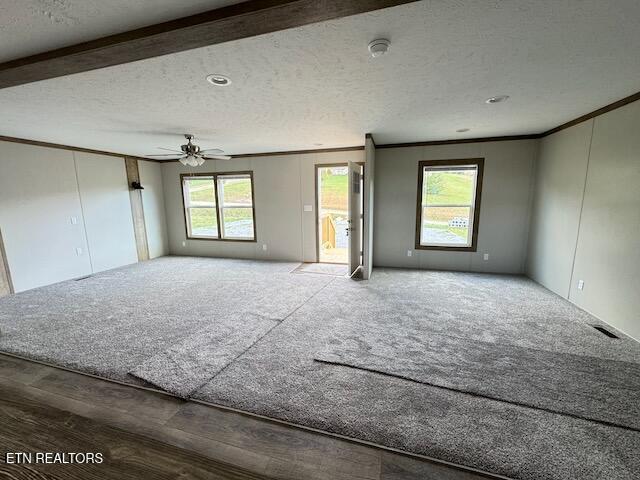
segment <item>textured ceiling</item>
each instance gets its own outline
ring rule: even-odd
[[[241,2],[243,0],[0,0],[0,62],[11,60],[146,26]]]
[[[180,132],[194,132],[204,146],[221,148],[231,154],[361,145],[366,132],[372,132],[378,143],[389,143],[535,133],[541,132],[640,90],[640,3],[636,0],[605,2],[598,0],[436,0],[424,1],[314,25],[56,79],[0,90],[0,134],[132,154],[158,153],[154,147],[173,147],[181,144]],[[391,49],[387,55],[373,60],[366,51],[367,42],[379,36],[391,38]],[[222,73],[232,77],[233,85],[222,88],[209,85],[204,78],[208,73]],[[488,96],[508,94],[511,100],[494,106],[483,103]],[[469,133],[455,133],[459,128],[470,128]]]

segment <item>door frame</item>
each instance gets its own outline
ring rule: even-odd
[[[347,256],[347,262],[320,262],[319,251],[320,246],[319,243],[319,204],[318,200],[319,196],[318,169],[322,168],[333,167],[348,167],[348,162],[343,163],[330,163],[314,164],[314,182],[315,186],[314,190],[315,214],[315,226],[314,230],[315,234],[316,256],[316,263],[324,263],[342,265],[349,265],[348,258]]]
[[[361,206],[362,206],[360,214],[361,231],[360,246],[360,257],[361,261],[360,266],[362,267],[364,264],[364,228],[365,212],[366,206],[364,196],[364,183],[366,164],[366,161],[356,162],[355,163],[361,166],[361,179],[360,177],[361,185]]]

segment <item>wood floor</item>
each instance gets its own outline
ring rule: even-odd
[[[238,479],[323,480],[478,480],[492,477],[411,457],[254,417],[179,399],[158,393],[118,384],[0,354],[0,478],[19,479],[64,479],[81,480],[104,479]],[[101,452],[105,459],[102,464],[6,465],[4,453],[9,452],[39,452]]]

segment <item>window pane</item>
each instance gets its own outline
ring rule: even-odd
[[[219,194],[224,207],[237,206],[252,206],[252,201],[251,180],[248,176],[239,178],[231,176],[230,177],[220,176],[218,179]]]
[[[212,178],[189,178],[185,180],[185,184],[188,194],[187,193],[188,206],[214,206],[215,204],[214,184]]]
[[[422,216],[421,244],[430,244],[464,246],[469,245],[469,228],[472,227],[471,212],[471,208],[467,207],[423,207]]]
[[[218,235],[216,212],[216,208],[192,208],[188,209],[190,221],[190,232],[191,236],[217,237]]]
[[[244,238],[253,239],[254,237],[253,215],[252,208],[222,208],[221,211],[223,216],[224,232],[224,238]]]
[[[476,169],[470,170],[425,169],[423,183],[423,204],[431,205],[471,205],[473,200],[473,193],[476,173]]]

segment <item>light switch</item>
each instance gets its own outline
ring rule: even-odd
[[[78,222],[78,220],[76,216],[71,216],[70,218],[71,224],[76,225]]]
[[[81,256],[83,251],[81,247],[77,247],[76,250],[76,254],[77,256]]]
[[[313,210],[313,206],[311,205],[304,205],[304,211],[307,212],[312,212]]]

